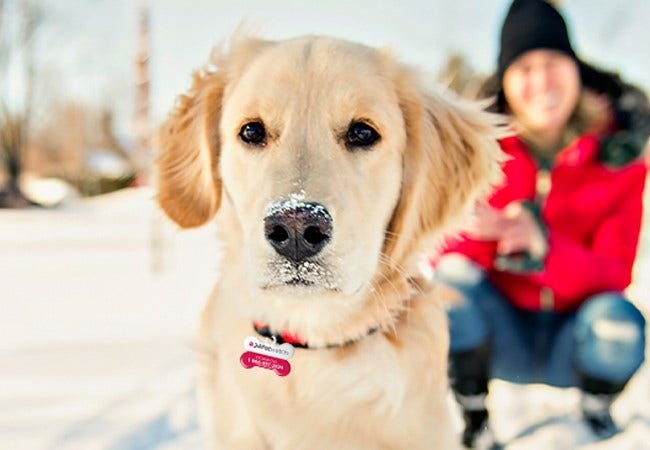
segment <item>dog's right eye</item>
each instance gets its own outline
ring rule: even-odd
[[[257,146],[264,146],[266,143],[266,131],[263,123],[256,121],[252,121],[254,122],[249,122],[243,125],[239,132],[239,136],[242,141],[247,144]]]
[[[367,123],[358,121],[350,124],[345,136],[346,143],[349,149],[360,148],[368,148],[374,145],[380,138],[380,136],[375,129],[368,124]]]

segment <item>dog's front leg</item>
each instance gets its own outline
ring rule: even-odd
[[[262,450],[271,448],[260,432],[254,425],[254,421],[242,405],[241,392],[237,389],[238,385],[233,378],[233,371],[227,369],[227,364],[223,360],[233,359],[225,356],[222,349],[226,343],[218,334],[218,330],[224,330],[223,324],[217,323],[218,315],[224,312],[218,312],[217,288],[204,308],[200,319],[198,339],[198,364],[197,395],[199,420],[201,429],[208,442],[207,450],[243,450],[258,449]]]

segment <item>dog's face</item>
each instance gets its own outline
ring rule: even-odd
[[[219,58],[216,70],[199,73],[190,91],[160,131],[160,203],[172,219],[187,227],[203,224],[216,212],[221,202],[228,202],[238,228],[246,278],[254,289],[284,294],[319,295],[326,293],[348,297],[373,289],[373,280],[403,266],[425,234],[442,230],[476,195],[497,179],[499,158],[493,128],[478,111],[423,89],[410,69],[400,65],[388,53],[335,39],[309,37],[280,42],[249,40],[235,44],[229,55]]]
[[[381,61],[366,48],[338,42],[306,39],[270,47],[251,62],[239,80],[226,88],[220,125],[221,147],[220,173],[224,189],[230,198],[243,232],[246,276],[258,289],[301,290],[305,294],[331,290],[351,295],[367,284],[377,266],[387,227],[397,203],[403,176],[402,160],[406,143],[405,126],[395,89],[379,68]]]

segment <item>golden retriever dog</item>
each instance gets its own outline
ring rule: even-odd
[[[218,233],[224,247],[218,281],[202,314],[199,335],[200,349],[199,416],[214,449],[447,449],[459,447],[449,408],[447,371],[448,327],[440,293],[424,280],[417,265],[431,242],[450,230],[463,212],[499,178],[501,154],[496,143],[497,130],[493,116],[427,86],[418,71],[397,61],[389,52],[333,38],[310,36],[275,42],[248,37],[234,38],[226,49],[215,53],[206,67],[196,73],[189,91],[182,95],[158,134],[159,203],[171,219],[184,228],[201,226],[216,215]],[[265,347],[267,356],[285,352],[283,359],[248,353],[243,343]]]

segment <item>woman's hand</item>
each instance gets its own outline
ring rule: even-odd
[[[503,211],[496,209],[484,202],[477,202],[466,223],[462,229],[468,237],[476,240],[489,241],[499,241],[502,237],[504,224],[506,220]]]
[[[524,207],[521,202],[510,203],[503,211],[504,221],[504,227],[500,238],[497,243],[497,253],[502,254],[509,254],[521,252],[527,252],[534,258],[539,259],[544,257],[547,251],[547,244],[545,236],[537,221],[529,209]]]
[[[472,215],[464,229],[465,233],[472,239],[497,242],[497,253],[505,255],[522,252],[528,252],[533,258],[543,258],[547,250],[546,237],[530,211],[519,202],[515,202],[508,205],[502,210],[496,209],[484,203],[477,204]]]

